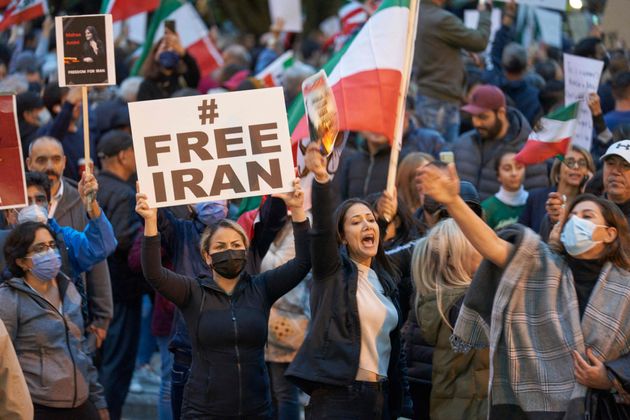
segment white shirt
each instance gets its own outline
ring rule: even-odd
[[[51,199],[48,215],[49,218],[53,218],[58,204],[61,199],[63,195],[64,189],[64,183],[61,179],[60,181],[60,185],[57,194],[54,195]]]
[[[360,322],[361,336],[361,344],[359,368],[375,373],[381,376],[386,377],[390,358],[391,348],[390,333],[398,325],[398,314],[392,301],[386,296],[375,272],[370,268],[355,262],[358,270],[357,301]]]

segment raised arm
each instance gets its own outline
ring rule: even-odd
[[[336,231],[333,219],[333,190],[326,167],[326,158],[320,153],[319,144],[312,143],[308,146],[305,158],[305,163],[310,172],[314,174],[314,179],[311,192],[313,223],[310,243],[312,268],[314,281],[322,280],[336,271],[341,264],[336,237]]]
[[[146,194],[136,193],[136,212],[145,220],[144,235],[142,246],[141,258],[143,273],[147,282],[157,291],[180,308],[186,305],[189,301],[191,290],[195,280],[189,277],[177,274],[163,267],[161,259],[161,246],[160,237],[157,227],[157,210],[148,206]]]
[[[417,177],[419,177],[425,192],[437,201],[445,205],[448,212],[458,225],[466,237],[483,257],[500,267],[505,267],[513,245],[500,238],[496,234],[464,201],[459,194],[460,181],[456,171],[455,165],[451,162],[446,170],[438,168],[433,165],[427,165],[417,170]]]
[[[304,194],[301,188],[299,179],[295,179],[293,184],[294,188],[294,192],[287,194],[281,194],[275,195],[283,200],[290,211],[293,224],[293,233],[295,245],[295,257],[275,269],[262,274],[265,278],[265,284],[270,305],[276,300],[298,285],[307,274],[311,267],[311,260],[309,250],[309,239],[308,235],[309,223],[303,208],[304,198]]]

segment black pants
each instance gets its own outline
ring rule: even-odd
[[[36,404],[34,404],[34,420],[99,420],[99,416],[98,411],[92,402],[88,400],[80,406],[73,408],[54,408]]]
[[[430,404],[431,384],[411,382],[409,384],[410,392],[413,403],[413,420],[430,420]]]
[[[184,389],[189,377],[191,363],[190,356],[184,355],[176,351],[174,354],[174,360],[171,372],[171,405],[173,416],[173,420],[179,420],[181,417],[181,413]]]
[[[311,399],[305,411],[306,419],[347,419],[366,420],[389,419],[388,406],[388,389],[387,382],[366,382],[356,381],[352,384],[347,386],[323,386],[314,390],[311,395]]]

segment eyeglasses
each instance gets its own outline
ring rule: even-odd
[[[44,242],[33,245],[29,250],[28,253],[31,254],[31,253],[36,254],[44,252],[48,250],[49,249],[53,250],[57,250],[58,248],[57,242],[53,240],[47,243]]]
[[[36,195],[28,198],[29,205],[36,204],[42,206],[44,206],[48,204],[48,202],[47,198],[45,194],[38,194]]]
[[[577,160],[573,158],[568,158],[561,161],[565,164],[565,165],[571,169],[586,168],[588,167],[588,163],[585,159],[581,159]]]

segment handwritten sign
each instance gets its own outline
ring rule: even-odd
[[[212,200],[239,198],[291,191],[295,173],[282,87],[246,91],[129,103],[129,107],[137,170],[141,191],[147,194],[149,203],[153,207],[161,207],[196,203]]]
[[[603,61],[586,58],[564,53],[564,60],[565,86],[565,105],[578,101],[580,101],[577,119],[578,126],[575,134],[572,143],[590,150],[593,134],[593,129],[592,116],[587,104],[586,99],[589,93],[597,91],[603,69]]]

